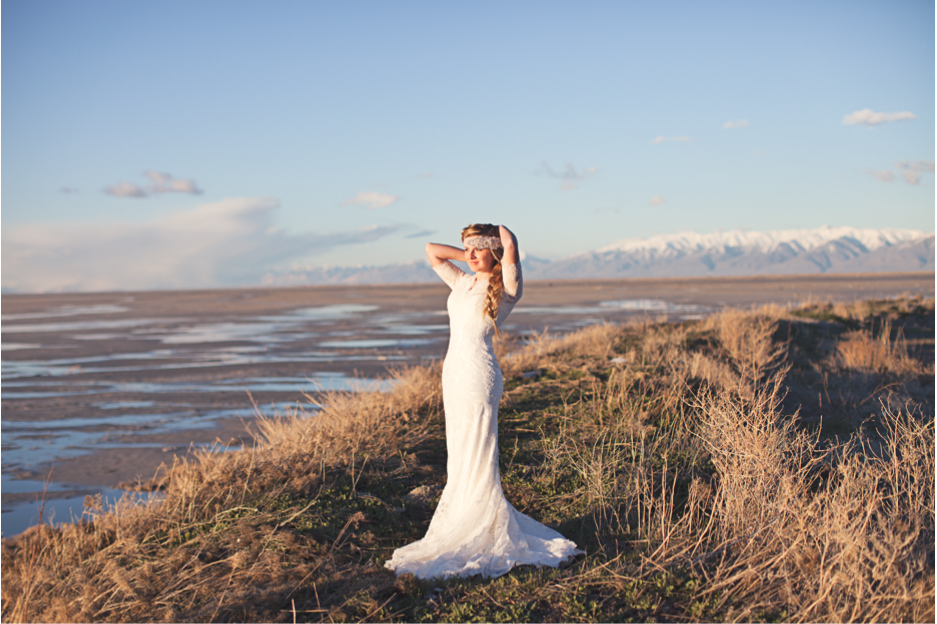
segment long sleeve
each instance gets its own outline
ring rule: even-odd
[[[433,269],[446,284],[452,289],[454,289],[459,280],[466,274],[449,261],[446,260],[441,263],[433,267]]]
[[[502,275],[504,287],[503,294],[504,300],[509,303],[514,304],[521,298],[523,293],[522,272],[520,263],[512,264],[506,263],[502,265]]]

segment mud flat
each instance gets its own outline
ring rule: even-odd
[[[64,520],[79,512],[84,495],[100,493],[116,497],[118,484],[153,478],[161,464],[194,448],[237,448],[251,442],[247,427],[258,414],[271,416],[295,409],[315,410],[308,400],[320,390],[354,390],[361,387],[386,388],[388,367],[412,365],[444,356],[447,343],[446,287],[440,284],[415,285],[335,286],[293,288],[36,295],[3,295],[2,300],[2,470],[3,536],[15,535],[35,521],[37,495],[45,489],[48,509]],[[620,322],[638,315],[684,319],[704,316],[723,307],[886,298],[907,294],[934,297],[934,273],[530,282],[504,330],[517,338],[544,331],[561,333],[601,321]]]

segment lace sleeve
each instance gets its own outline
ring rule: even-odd
[[[523,289],[521,265],[519,263],[515,264],[510,264],[506,263],[502,265],[502,273],[504,288],[504,299],[511,303],[515,303],[522,297]]]
[[[433,267],[433,269],[446,284],[452,289],[453,289],[460,279],[465,273],[449,261],[446,260],[441,263]]]

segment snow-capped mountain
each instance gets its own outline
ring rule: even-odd
[[[550,263],[529,277],[564,279],[634,277],[719,276],[769,274],[843,273],[934,270],[934,234],[914,230],[841,228],[821,228],[765,232],[735,231],[701,234],[691,232],[640,239],[626,239],[596,250]]]
[[[923,232],[915,230],[890,229],[866,229],[824,226],[816,229],[798,229],[764,232],[737,230],[707,234],[699,234],[691,232],[657,236],[643,239],[635,238],[622,240],[596,250],[596,254],[615,251],[632,252],[644,250],[678,254],[709,249],[735,249],[756,250],[767,254],[786,245],[800,251],[809,251],[833,241],[843,241],[849,244],[859,246],[869,252],[884,246],[890,246],[920,239],[926,236]]]
[[[792,274],[935,271],[935,234],[914,230],[821,227],[823,228],[759,232],[741,230],[703,234],[690,232],[639,239],[625,239],[593,251],[554,261],[527,256],[523,262],[525,276],[530,279],[579,279],[647,277],[722,276],[770,274]],[[424,259],[413,262],[382,266],[346,267],[319,267],[287,274],[269,275],[264,278],[265,285],[396,283],[432,282],[438,279]]]

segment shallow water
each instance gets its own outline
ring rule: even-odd
[[[45,492],[45,500],[61,514],[80,515],[83,496],[70,496],[75,492],[109,492],[113,483],[75,485],[63,463],[110,449],[136,450],[180,447],[165,440],[168,436],[183,440],[194,431],[211,431],[219,422],[283,414],[292,406],[309,404],[308,397],[324,391],[389,390],[394,383],[382,377],[388,365],[416,363],[443,355],[449,337],[444,310],[388,310],[372,304],[340,304],[298,308],[277,313],[205,319],[194,313],[167,316],[133,315],[133,297],[126,297],[118,304],[70,305],[3,316],[4,339],[2,369],[3,407],[2,452],[3,534],[8,536],[21,530],[36,506],[23,496]],[[667,311],[664,302],[617,302],[589,306],[517,307],[517,319],[549,315],[555,332],[604,320],[610,312]],[[504,327],[520,335],[539,332],[529,321]],[[264,397],[255,408],[250,397]],[[361,374],[360,367],[379,374]],[[35,478],[49,474],[52,481]]]
[[[126,305],[103,304],[61,307],[3,316],[2,409],[2,517],[4,537],[15,534],[30,524],[23,518],[35,516],[35,503],[23,497],[44,493],[46,506],[60,516],[81,515],[81,502],[86,494],[113,492],[109,483],[74,485],[62,463],[110,449],[134,450],[179,447],[165,441],[166,436],[184,441],[188,431],[211,432],[219,422],[279,416],[302,404],[311,414],[315,411],[307,397],[323,391],[387,391],[393,381],[356,372],[358,365],[382,363],[379,367],[415,359],[404,351],[445,341],[445,332],[446,325],[419,326],[418,320],[427,314],[368,316],[379,308],[369,304],[346,304],[299,308],[280,313],[206,321],[188,316],[125,318],[132,309]],[[6,342],[7,337],[27,336],[27,340]],[[48,483],[36,476],[50,474]],[[252,397],[262,397],[255,408]]]
[[[20,320],[26,320],[48,318],[57,318],[73,316],[81,316],[122,313],[130,310],[126,306],[107,304],[100,305],[89,305],[81,306],[71,305],[61,306],[38,312],[23,313],[17,314],[4,314],[0,315],[0,321],[5,322]]]
[[[90,519],[94,514],[85,509],[86,497],[96,495],[101,497],[101,504],[104,509],[112,507],[120,501],[145,503],[150,500],[157,500],[161,497],[160,493],[134,492],[115,488],[103,487],[91,492],[74,494],[74,490],[49,489],[45,490],[45,495],[40,494],[38,500],[18,503],[4,509],[2,517],[2,534],[4,538],[14,536],[39,523],[41,518],[43,524],[56,524],[70,522],[76,522],[81,519]],[[29,482],[31,487],[39,492],[43,492],[44,482]],[[2,483],[5,492],[8,486],[5,478]]]
[[[536,307],[519,305],[514,309],[513,314],[541,314],[583,316],[587,317],[614,311],[634,313],[648,313],[672,315],[679,318],[686,314],[697,314],[712,311],[708,306],[676,304],[654,299],[627,299],[623,300],[616,300],[600,301],[595,305],[588,306],[566,305]]]

